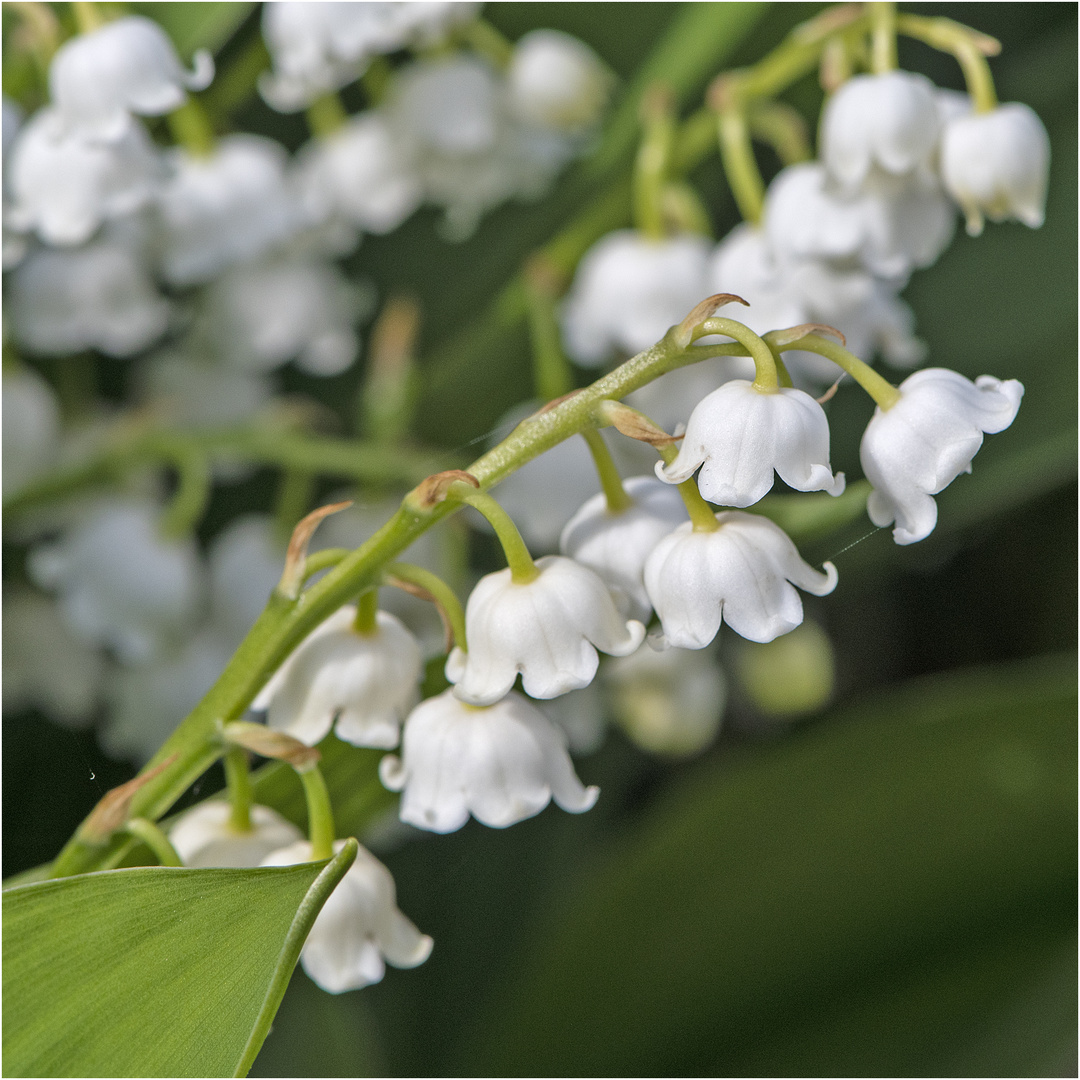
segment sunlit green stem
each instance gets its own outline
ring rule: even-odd
[[[706,320],[695,329],[691,340],[715,334],[734,338],[741,345],[753,360],[755,365],[755,373],[754,388],[760,392],[767,393],[776,391],[778,384],[777,370],[774,356],[769,344],[743,324],[728,318],[715,316]]]
[[[759,224],[762,218],[764,198],[764,183],[754,155],[745,111],[741,105],[733,102],[725,107],[718,115],[720,152],[725,174],[743,220],[755,225]]]
[[[715,532],[719,527],[714,511],[701,495],[695,478],[691,477],[677,486],[682,497],[695,532]],[[670,465],[678,455],[678,448],[672,445],[657,448],[666,466]]]
[[[456,646],[467,652],[467,642],[464,612],[455,591],[441,577],[426,569],[412,564],[401,562],[393,562],[386,567],[386,574],[390,577],[418,586],[430,594],[439,607],[449,623]]]
[[[239,832],[250,832],[252,828],[250,810],[253,800],[253,794],[247,752],[241,746],[231,746],[226,752],[223,759],[224,768],[231,809],[230,824],[233,829]]]
[[[190,446],[178,451],[175,462],[178,473],[178,487],[164,515],[161,528],[164,535],[170,538],[184,537],[191,533],[203,516],[211,494],[212,476],[209,459],[206,453],[196,446]]]
[[[793,382],[786,366],[783,360],[779,349],[770,345],[776,367],[779,385],[785,388],[793,388]]]
[[[312,849],[312,860],[316,861],[332,858],[335,829],[331,800],[323,775],[316,764],[297,771],[303,785],[307,807],[309,827],[309,838]]]
[[[534,386],[538,397],[545,402],[561,397],[573,388],[574,382],[571,368],[562,348],[560,328],[555,313],[556,286],[554,280],[555,272],[538,258],[526,269],[526,284],[528,307],[528,322],[532,355]]]
[[[503,69],[508,66],[513,54],[513,46],[509,40],[489,22],[481,18],[477,18],[461,27],[457,36],[477,52],[491,61],[496,68]]]
[[[865,363],[837,342],[814,334],[810,334],[796,341],[784,344],[780,347],[783,351],[800,350],[814,352],[831,360],[852,377],[872,398],[882,410],[887,410],[899,400],[900,391]]]
[[[765,101],[754,104],[749,111],[749,122],[752,136],[772,147],[783,165],[787,166],[810,160],[813,156],[805,120],[797,110],[783,102]]]
[[[163,831],[154,823],[144,818],[134,818],[125,823],[124,830],[130,835],[145,844],[155,854],[162,866],[179,867],[183,866],[183,862]]]
[[[88,0],[73,0],[71,7],[80,34],[90,33],[104,25],[106,21],[97,4]]]
[[[871,69],[874,74],[883,74],[895,70],[898,64],[896,37],[896,4],[887,0],[876,0],[868,4],[871,22]]]
[[[349,117],[337,93],[329,92],[315,99],[307,108],[305,116],[310,132],[318,138],[326,138],[340,130],[347,124]]]
[[[290,536],[294,527],[306,514],[310,506],[314,490],[314,477],[308,470],[290,469],[285,472],[281,479],[277,495],[275,509],[275,520],[279,534],[285,538]]]
[[[319,571],[335,566],[351,553],[350,549],[344,548],[328,548],[307,556],[304,566],[303,579],[305,581]]]
[[[634,221],[639,231],[651,239],[662,240],[667,232],[664,218],[663,199],[674,144],[675,128],[670,97],[663,87],[655,86],[643,100],[643,133],[635,163],[633,182]]]
[[[201,103],[197,98],[189,96],[188,100],[180,107],[168,114],[167,120],[170,131],[175,142],[182,147],[194,158],[206,158],[213,154],[216,142],[216,137],[209,116]]]
[[[960,64],[976,113],[990,112],[997,107],[998,101],[993,79],[986,57],[1000,52],[1000,43],[948,18],[919,16],[905,13],[897,16],[896,25],[900,32],[923,42],[938,50],[952,54]]]
[[[357,600],[357,612],[353,622],[353,629],[362,636],[372,636],[377,633],[378,589],[372,588],[362,593]]]
[[[634,505],[634,500],[625,490],[621,477],[605,441],[599,431],[594,428],[586,428],[581,433],[589,447],[606,500],[608,512],[614,514],[621,513]]]
[[[493,497],[472,487],[461,480],[450,485],[446,498],[462,502],[478,510],[491,524],[502,547],[510,569],[513,582],[517,584],[525,584],[535,579],[540,574],[517,527],[510,516]]]

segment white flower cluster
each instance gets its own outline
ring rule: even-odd
[[[744,321],[757,332],[815,322],[838,327],[854,353],[868,359],[878,354],[897,367],[913,367],[924,359],[925,347],[913,335],[913,313],[898,297],[913,271],[932,265],[952,241],[957,205],[967,216],[970,233],[980,232],[984,215],[996,221],[1013,218],[1035,228],[1042,224],[1049,162],[1049,139],[1032,109],[1015,103],[977,114],[966,95],[937,88],[921,74],[894,71],[850,78],[828,100],[821,118],[821,159],[783,168],[768,187],[761,223],[739,225],[715,247],[702,236],[679,235],[656,241],[627,229],[602,238],[583,258],[562,312],[565,347],[572,359],[589,368],[648,347],[704,295],[732,292],[750,302]],[[806,352],[787,355],[792,374],[799,385],[827,385],[841,374],[831,362]]]

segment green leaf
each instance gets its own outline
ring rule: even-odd
[[[1016,1060],[1045,1063],[1075,1035],[1074,988],[1061,1000],[1061,963],[1075,932],[1076,817],[1074,654],[915,680],[913,683],[740,759],[733,755],[702,769],[640,823],[572,895],[560,896],[506,986],[471,1028],[475,1035],[453,1071],[467,1075],[1015,1075]],[[1056,993],[1055,1008],[1039,1010],[1047,1022],[1030,1030],[1017,1020]],[[1000,1023],[1011,1022],[1009,1050],[993,1043]],[[980,1062],[975,1073],[964,1073],[958,1057]]]
[[[117,870],[13,887],[3,893],[4,1072],[9,1076],[186,1076],[245,1075],[264,1040],[309,931],[322,905],[356,858],[356,843],[352,840],[329,862],[253,870],[144,868]]]
[[[221,48],[248,16],[255,5],[249,2],[170,2],[166,3],[132,3],[132,10],[155,20],[166,30],[180,54],[188,60],[200,47],[216,52]]]

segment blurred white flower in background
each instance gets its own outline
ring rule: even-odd
[[[236,830],[231,821],[232,809],[229,803],[221,800],[209,800],[184,812],[168,831],[169,839],[185,866],[198,868],[221,867],[258,867],[270,854],[304,839],[302,831],[269,807],[253,803],[249,809],[251,830]]]

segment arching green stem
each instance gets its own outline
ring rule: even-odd
[[[335,566],[350,554],[352,550],[345,548],[329,548],[314,553],[306,557],[303,573],[303,582],[319,571]]]
[[[125,823],[124,830],[131,836],[145,844],[155,854],[162,866],[179,867],[183,866],[183,862],[163,831],[154,823],[144,818],[134,818]]]
[[[459,481],[450,485],[446,498],[462,502],[478,510],[492,526],[503,549],[514,583],[525,584],[535,579],[539,572],[517,527],[510,516],[493,497],[472,487],[465,482]]]
[[[898,64],[896,37],[897,26],[896,4],[887,0],[874,0],[868,5],[871,21],[871,69],[874,74],[883,74],[895,70]]]
[[[589,447],[606,500],[608,512],[614,514],[621,513],[634,505],[634,500],[625,490],[621,477],[605,441],[599,431],[594,428],[586,428],[581,433]]]
[[[386,567],[386,575],[417,586],[427,592],[438,606],[449,624],[456,645],[467,653],[467,642],[464,612],[456,594],[450,586],[437,575],[426,569],[412,564],[401,562],[393,562]]]
[[[178,473],[178,486],[162,520],[162,531],[166,537],[177,538],[187,536],[202,518],[211,494],[212,479],[209,456],[197,446],[187,446],[176,450],[175,463]]]
[[[303,785],[307,807],[309,824],[309,838],[312,848],[311,859],[315,861],[331,858],[333,854],[333,845],[335,838],[335,827],[331,801],[325,781],[317,765],[312,765],[305,768],[296,770]]]
[[[900,391],[864,362],[838,343],[814,334],[810,334],[800,339],[780,346],[783,351],[800,350],[814,352],[831,360],[852,377],[873,399],[882,410],[888,410],[900,398]]]
[[[90,33],[104,25],[106,21],[98,5],[90,0],[73,0],[71,7],[80,34]]]
[[[343,128],[349,120],[349,116],[336,92],[328,92],[315,99],[308,107],[305,113],[305,118],[310,132],[318,138],[327,138]]]
[[[763,212],[765,187],[762,176],[754,155],[746,112],[741,102],[736,99],[725,104],[718,114],[719,141],[721,158],[726,176],[740,213],[744,220],[754,225],[760,224]]]
[[[177,144],[181,146],[194,158],[207,158],[213,153],[216,143],[216,137],[208,114],[197,98],[189,96],[187,102],[167,115],[168,125],[173,138]]]
[[[546,402],[561,397],[573,388],[574,382],[571,368],[562,348],[560,328],[555,314],[556,272],[538,257],[526,269],[525,281],[528,306],[528,323],[533,363],[533,379],[537,397]]]
[[[482,18],[476,18],[459,29],[457,36],[483,56],[490,60],[497,69],[505,69],[510,63],[513,53],[513,46],[509,40],[489,22]]]
[[[776,367],[779,385],[785,388],[793,388],[794,385],[789,372],[783,360],[779,349],[770,345],[770,347]]]
[[[634,221],[639,231],[654,240],[662,240],[667,233],[663,208],[664,187],[667,182],[675,134],[673,103],[665,87],[658,85],[648,90],[642,101],[643,135],[635,162],[633,181],[633,197]]]
[[[224,755],[223,762],[231,809],[230,824],[233,829],[239,832],[250,832],[252,828],[250,810],[253,800],[253,795],[247,753],[241,746],[231,746]]]
[[[947,18],[922,16],[904,13],[896,17],[897,29],[903,34],[921,41],[940,51],[948,52],[956,58],[962,70],[976,113],[990,112],[997,107],[998,101],[993,79],[986,57],[996,55],[1000,50],[1000,43],[994,39]]]
[[[714,316],[699,324],[691,338],[695,341],[702,337],[717,334],[733,338],[742,345],[755,363],[755,379],[753,385],[758,392],[768,393],[776,391],[778,387],[777,367],[773,353],[768,344],[748,327],[732,319]]]
[[[677,486],[682,497],[695,532],[711,532],[719,529],[719,524],[712,509],[701,495],[695,478],[691,477]],[[657,448],[666,466],[670,465],[678,453],[678,449],[673,445]]]
[[[353,629],[359,634],[365,636],[373,636],[377,631],[378,591],[375,587],[364,591],[359,597],[357,603],[357,611],[353,624]]]

